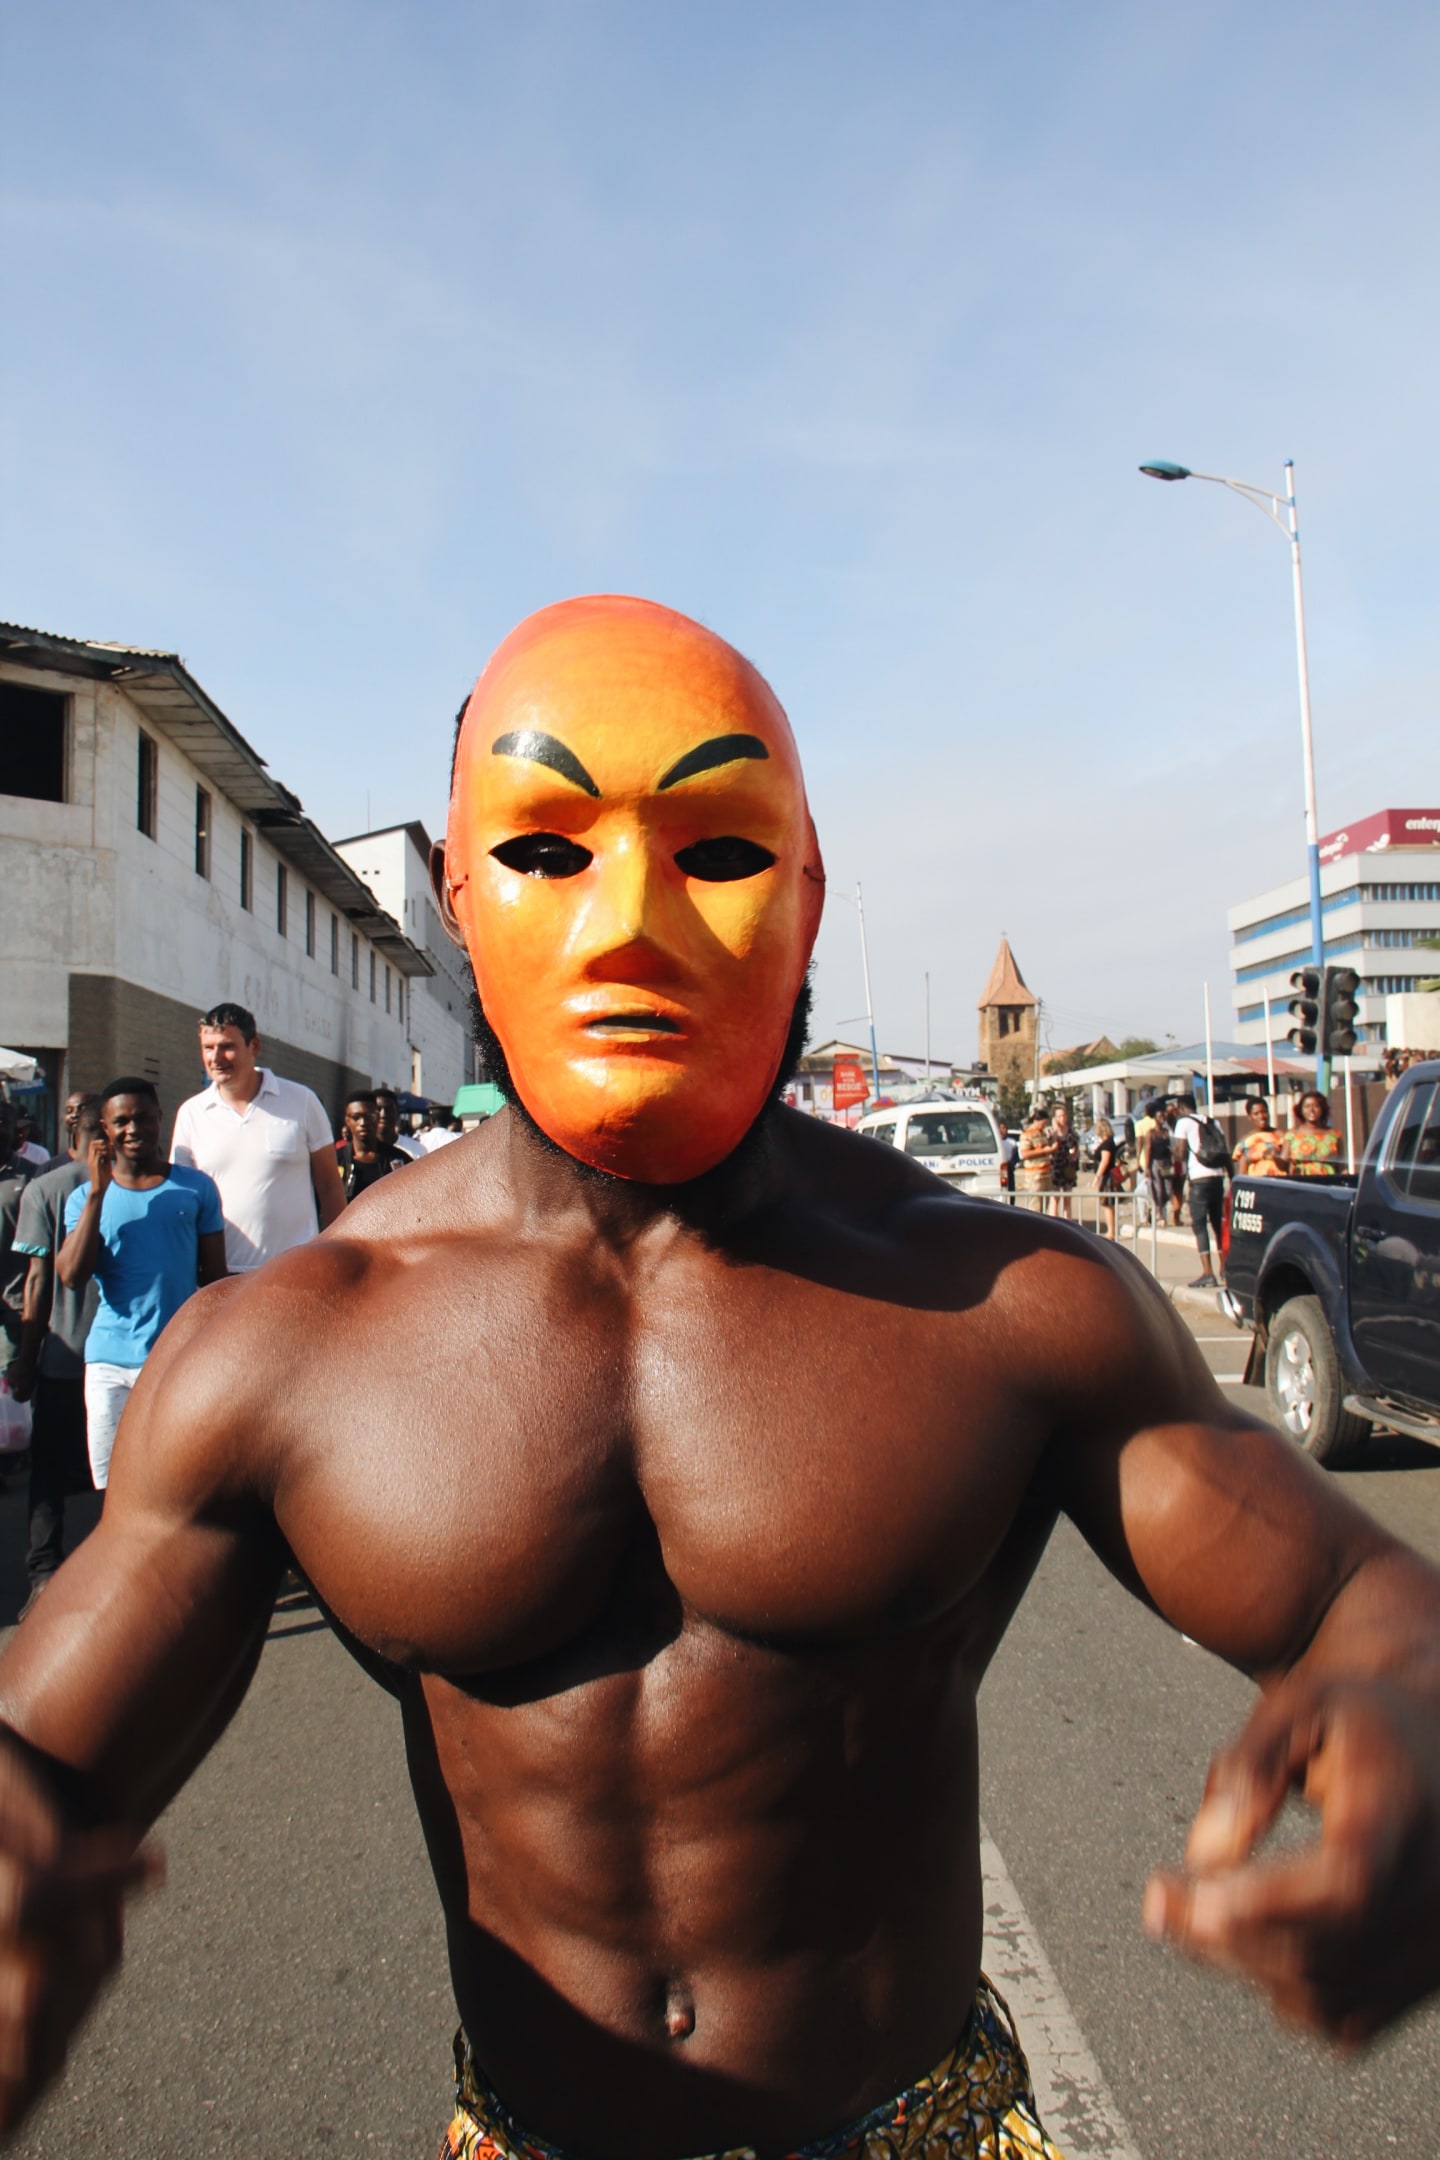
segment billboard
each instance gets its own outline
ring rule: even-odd
[[[838,1111],[861,1105],[868,1099],[869,1089],[864,1068],[859,1060],[851,1058],[835,1058],[832,1070],[833,1108]]]
[[[1321,861],[1326,862],[1365,852],[1380,852],[1391,848],[1440,847],[1440,809],[1386,809],[1373,814],[1322,838],[1319,851]]]

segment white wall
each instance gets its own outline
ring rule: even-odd
[[[241,813],[116,686],[6,666],[4,678],[71,695],[70,802],[53,804],[0,794],[0,894],[4,895],[3,966],[0,970],[0,1042],[59,1048],[68,1044],[68,978],[71,972],[112,974],[200,1010],[229,997],[254,1010],[262,1034],[385,1080],[408,1080],[409,1060],[402,1014],[403,980],[392,967],[392,1013],[383,1012],[384,957],[377,954],[377,1001],[368,1000],[370,945],[361,938],[360,989],[350,989],[350,925],[340,918],[340,975],[330,973],[329,904],[316,895],[316,957],[305,954],[305,883],[290,871],[288,935],[276,930],[276,855],[258,831],[253,832],[254,910],[239,905]],[[156,839],[149,839],[136,825],[138,740],[142,726],[158,746]],[[203,879],[194,869],[196,785],[211,792],[211,876]]]
[[[1387,1043],[1397,1048],[1440,1052],[1440,993],[1415,993],[1391,995],[1384,1000]]]
[[[437,1101],[452,1102],[459,1087],[475,1077],[469,1026],[469,980],[467,963],[443,930],[430,887],[428,863],[406,827],[397,827],[338,843],[338,851],[376,895],[379,902],[429,958],[437,971],[433,977],[413,979],[408,1036],[415,1058],[415,1089]]]

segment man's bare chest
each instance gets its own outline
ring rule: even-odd
[[[857,1296],[761,1267],[699,1271],[646,1296],[536,1274],[491,1285],[435,1287],[425,1325],[373,1330],[372,1352],[326,1386],[322,1351],[305,1378],[306,1431],[287,1446],[275,1512],[299,1560],[333,1610],[363,1641],[400,1663],[452,1674],[493,1672],[553,1653],[622,1605],[637,1548],[651,1548],[679,1605],[732,1636],[771,1641],[853,1641],[919,1625],[962,1600],[986,1572],[1019,1508],[1043,1436],[1028,1425],[1013,1378],[990,1353],[984,1326],[963,1316]]]

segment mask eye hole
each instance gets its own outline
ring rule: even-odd
[[[721,836],[695,842],[678,852],[673,860],[686,876],[710,882],[730,882],[749,878],[772,866],[776,859],[773,853],[756,843],[737,836]]]
[[[588,867],[593,858],[591,852],[568,838],[554,833],[540,832],[520,835],[498,845],[490,851],[493,857],[507,867],[524,875],[550,879],[561,879],[575,876]]]

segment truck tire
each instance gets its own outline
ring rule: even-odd
[[[1370,1429],[1369,1422],[1345,1409],[1342,1377],[1323,1308],[1317,1297],[1306,1295],[1291,1298],[1276,1311],[1269,1322],[1265,1366],[1266,1389],[1273,1417],[1280,1429],[1317,1462],[1334,1465],[1359,1448]]]

